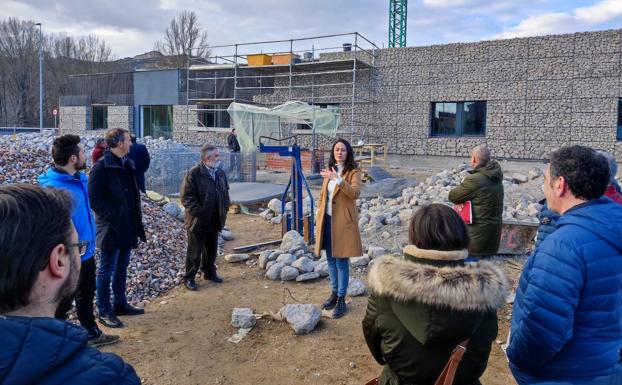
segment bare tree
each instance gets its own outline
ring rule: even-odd
[[[205,57],[209,56],[209,49],[207,45],[207,31],[201,31],[196,13],[192,11],[186,10],[176,16],[170,23],[166,29],[164,38],[155,44],[155,49],[168,56],[172,56],[173,62],[179,67],[183,67],[187,64],[187,60],[189,56]]]

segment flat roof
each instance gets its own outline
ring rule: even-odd
[[[356,68],[372,68],[373,66],[364,60],[358,59],[340,59],[338,60],[317,61],[296,63],[291,65],[292,72],[306,72],[319,71],[342,70],[352,69],[356,63]],[[238,70],[250,70],[269,73],[280,73],[289,71],[290,65],[288,64],[282,64],[276,65],[253,66],[238,66]],[[190,66],[190,70],[227,70],[234,69],[234,64],[202,64],[200,65],[194,65]]]

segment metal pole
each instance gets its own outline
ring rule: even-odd
[[[350,141],[353,142],[354,138],[355,125],[354,120],[355,114],[354,110],[355,104],[354,106],[356,94],[356,69],[357,59],[358,33],[355,33],[354,47],[355,49],[354,54],[352,86],[351,114],[351,134]]]
[[[291,100],[291,96],[292,78],[292,73],[293,53],[293,40],[290,40],[290,51],[289,70],[289,78],[288,97],[288,101]]]
[[[42,28],[42,23],[37,23],[34,25],[39,26],[39,83],[40,81],[39,88],[39,112],[40,116],[39,123],[39,128],[43,130],[43,107],[44,83],[43,85],[44,79],[43,71],[44,61],[43,49]]]
[[[235,102],[238,100],[236,99],[237,93],[237,71],[238,63],[237,65],[238,53],[238,46],[236,43],[235,47],[234,66],[234,90],[233,101]]]

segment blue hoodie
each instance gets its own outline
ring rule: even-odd
[[[68,385],[137,385],[141,383],[133,368],[116,355],[111,353],[103,353],[94,348],[87,346],[88,332],[78,325],[52,318],[6,317],[0,315],[0,385],[28,385],[32,384],[43,385],[63,384]]]
[[[38,177],[38,182],[43,186],[59,188],[67,190],[70,192],[73,198],[74,210],[72,216],[72,220],[77,231],[79,240],[89,241],[89,245],[86,252],[82,257],[82,261],[86,261],[93,256],[95,249],[95,241],[96,229],[90,205],[87,188],[88,182],[88,178],[83,173],[79,172],[79,179],[66,173],[57,171],[54,167],[50,167],[45,173]]]
[[[595,377],[613,375],[619,368],[622,333],[622,206],[606,198],[602,198],[573,207],[558,218],[556,230],[541,243],[526,263],[518,285],[513,311],[510,342],[507,352],[512,372],[520,385],[546,381],[558,381],[571,384],[590,384]]]

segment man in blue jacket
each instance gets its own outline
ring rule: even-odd
[[[89,344],[93,346],[101,346],[110,344],[118,341],[119,337],[114,335],[106,335],[97,326],[93,311],[93,302],[95,295],[96,262],[93,256],[95,249],[95,225],[90,206],[87,187],[88,179],[82,171],[86,168],[86,157],[83,144],[80,143],[80,137],[76,135],[66,135],[55,138],[51,150],[53,165],[37,179],[42,186],[61,188],[70,192],[73,200],[73,208],[72,219],[80,240],[88,242],[88,247],[81,259],[81,267],[77,290],[75,294],[76,311],[80,324],[89,332]],[[66,302],[61,303],[56,313],[56,317],[64,320],[74,298],[68,298]]]
[[[146,189],[145,174],[149,167],[151,159],[146,145],[137,142],[135,135],[131,135],[131,140],[132,144],[129,150],[128,157],[133,160],[135,169],[135,176],[138,186],[139,190],[145,193]]]
[[[549,208],[561,215],[557,221],[556,230],[543,240],[526,263],[518,285],[513,311],[510,342],[507,352],[512,372],[519,384],[622,384],[621,354],[622,342],[622,206],[602,196],[608,184],[609,174],[607,161],[590,148],[576,145],[559,149],[553,153],[544,177],[544,192]]]
[[[88,346],[88,333],[81,327],[69,322],[52,318],[60,302],[72,296],[79,280],[81,257],[87,251],[87,241],[80,241],[71,220],[72,210],[72,198],[68,191],[26,184],[0,185],[0,383],[6,385],[51,384],[92,385],[117,384],[132,385],[141,383],[132,367],[113,354],[105,353]]]

